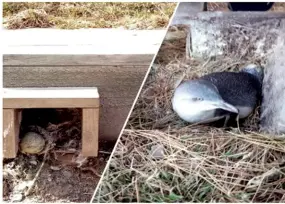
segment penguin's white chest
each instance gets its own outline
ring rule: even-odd
[[[242,119],[247,117],[252,113],[253,109],[252,107],[248,107],[236,106],[237,110],[238,108],[239,114],[239,118]]]

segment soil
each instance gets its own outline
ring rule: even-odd
[[[80,155],[81,136],[80,131],[81,127],[80,120],[81,113],[76,109],[63,109],[59,110],[51,109],[35,109],[23,111],[23,121],[22,119],[20,138],[23,134],[31,129],[32,125],[38,127],[38,130],[43,130],[47,131],[56,138],[55,140],[54,147],[45,154],[37,155],[27,155],[23,154],[19,151],[18,156],[14,159],[4,159],[3,164],[3,200],[6,202],[71,202],[90,202],[95,189],[113,148],[114,142],[99,141],[99,154],[97,158],[86,158]]]

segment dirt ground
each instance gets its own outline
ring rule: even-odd
[[[24,110],[20,136],[21,137],[30,130],[34,130],[37,127],[35,132],[41,133],[46,130],[55,138],[54,147],[45,155],[26,155],[19,152],[18,156],[14,159],[5,159],[3,162],[3,187],[4,201],[11,202],[18,202],[20,201],[29,203],[32,202],[90,202],[92,196],[101,174],[111,153],[114,143],[105,141],[100,141],[99,146],[99,156],[96,158],[85,158],[80,155],[81,137],[80,111],[76,109],[36,109],[34,110]],[[35,182],[32,181],[36,177]]]

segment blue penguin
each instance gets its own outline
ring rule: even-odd
[[[215,121],[228,116],[227,112],[239,114],[237,108],[223,100],[216,86],[206,80],[198,79],[196,80],[191,80],[184,82],[178,86],[174,93],[172,101],[173,110],[184,120],[191,123],[207,123]]]
[[[207,123],[219,120],[225,117],[225,122],[224,126],[226,126],[230,116],[235,115],[240,119],[248,117],[252,112],[256,106],[261,96],[262,72],[256,65],[249,65],[241,70],[241,72],[217,72],[202,76],[199,79],[186,81],[180,84],[176,89],[173,96],[172,101],[173,110],[177,113],[180,118],[191,123]]]

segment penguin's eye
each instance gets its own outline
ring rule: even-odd
[[[193,98],[193,101],[203,101],[203,99],[201,98]]]

